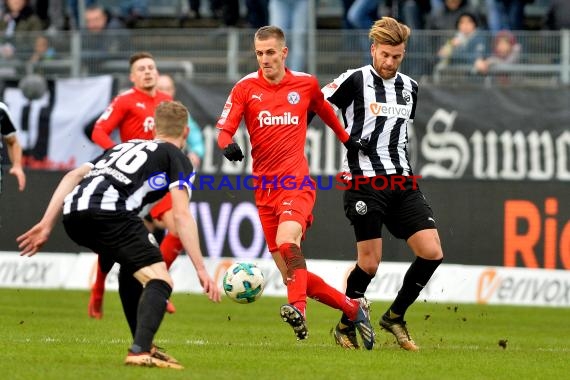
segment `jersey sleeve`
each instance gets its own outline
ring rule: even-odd
[[[354,98],[354,93],[359,90],[355,88],[354,79],[354,71],[347,71],[322,88],[325,99],[338,108],[341,109],[348,107]]]
[[[119,96],[117,96],[95,123],[92,134],[92,140],[104,149],[107,149],[115,145],[115,142],[111,139],[110,135],[120,124],[125,114],[126,109],[123,104],[126,98]]]
[[[331,105],[324,99],[324,95],[318,85],[318,83],[315,79],[311,93],[311,105],[310,109],[318,114],[319,116],[328,127],[331,128],[340,141],[344,143],[349,139],[349,135],[345,130],[343,126],[338,119]]]
[[[227,99],[222,112],[217,122],[216,127],[219,131],[218,140],[218,144],[220,148],[225,148],[228,144],[232,142],[232,137],[236,132],[243,117],[245,106],[244,96],[245,90],[239,83],[235,85]]]
[[[6,105],[5,104],[0,102],[0,134],[4,136],[8,136],[16,132],[16,130],[13,123],[8,109]]]
[[[418,97],[419,87],[417,84],[417,83],[412,82],[412,99],[413,103],[412,108],[410,115],[410,121],[412,121],[415,119],[415,115],[417,104]]]
[[[174,146],[169,149],[169,157],[170,163],[168,175],[170,179],[169,190],[176,188],[185,188],[188,192],[189,196],[191,196],[191,191],[192,187],[190,183],[193,176],[193,167],[191,163],[181,150],[177,149]]]

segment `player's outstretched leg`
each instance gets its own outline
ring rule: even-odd
[[[301,312],[294,306],[290,304],[283,304],[280,309],[280,314],[284,322],[286,322],[292,327],[295,334],[298,340],[303,340],[308,338],[308,330],[305,322],[305,318]]]
[[[358,309],[355,317],[352,321],[357,329],[362,340],[363,345],[367,350],[371,350],[373,348],[375,341],[375,333],[370,322],[369,305],[368,301],[363,297],[355,300],[358,304]]]

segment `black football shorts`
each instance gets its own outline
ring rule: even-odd
[[[416,182],[410,180],[395,182],[397,186],[381,186],[381,184],[392,183],[392,176],[387,175],[382,181],[371,181],[367,183],[360,183],[357,187],[354,178],[351,182],[352,186],[344,191],[344,206],[345,214],[353,226],[357,241],[363,241],[382,237],[382,228],[384,224],[395,238],[406,240],[415,233],[421,230],[436,228],[433,212]]]
[[[101,256],[102,261],[108,262],[111,260],[120,264],[122,269],[133,273],[142,268],[164,260],[154,238],[145,227],[141,218],[134,213],[124,212],[112,212],[87,210],[64,215],[63,221],[65,229],[70,238],[80,245],[88,248]]]

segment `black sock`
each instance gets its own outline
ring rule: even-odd
[[[398,319],[402,319],[409,306],[413,304],[418,297],[421,291],[425,286],[443,259],[435,260],[428,260],[418,257],[415,260],[410,266],[405,275],[401,289],[400,289],[396,298],[386,313],[389,318],[390,314],[390,310],[395,314],[399,315]]]
[[[148,282],[142,293],[138,307],[137,324],[133,346],[138,346],[142,352],[150,352],[154,336],[156,333],[163,319],[166,308],[166,303],[172,293],[172,289],[168,283],[162,280],[155,279]]]
[[[346,296],[350,298],[359,298],[363,297],[366,290],[368,286],[374,277],[363,270],[356,264],[355,267],[350,273],[347,279]],[[344,325],[352,326],[354,322],[350,321],[350,320],[346,314],[342,314],[341,321]]]
[[[142,284],[134,277],[132,273],[121,268],[119,273],[118,284],[119,284],[118,289],[124,313],[126,318],[133,338],[134,338],[137,324],[137,313],[139,301],[143,290]]]

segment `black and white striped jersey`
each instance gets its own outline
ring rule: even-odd
[[[86,210],[105,211],[131,211],[138,213],[144,206],[160,199],[173,187],[185,188],[191,195],[192,165],[182,151],[172,144],[158,140],[129,140],[105,151],[102,155],[90,162],[91,170],[64,200],[64,214]]]
[[[369,139],[370,145],[376,148],[375,152],[369,155],[365,155],[361,152],[348,154],[344,158],[342,170],[357,175],[373,176],[390,174],[411,175],[412,171],[408,157],[407,147],[408,139],[407,127],[414,119],[417,100],[418,83],[408,76],[398,72],[394,78],[387,80],[382,79],[376,72],[371,64],[357,69],[349,70],[338,77],[322,89],[326,99],[341,111],[347,132],[353,137],[358,138]]]
[[[0,150],[3,145],[3,141],[4,137],[7,137],[16,134],[16,130],[12,121],[8,108],[4,102],[0,102]],[[2,170],[0,170],[0,188],[1,191]],[[2,158],[0,155],[0,169],[2,164]]]

